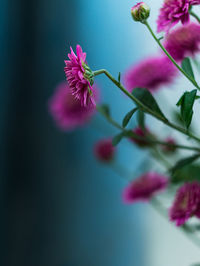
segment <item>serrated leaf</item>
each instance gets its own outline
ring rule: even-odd
[[[178,170],[192,163],[200,157],[200,154],[195,154],[195,155],[179,160],[175,165],[175,166],[170,169],[171,173],[173,174]]]
[[[125,135],[124,132],[121,133],[115,136],[112,140],[112,142],[113,146],[114,146],[118,145]]]
[[[196,97],[197,91],[196,89],[190,92],[186,92],[182,95],[177,104],[177,106],[180,106],[181,108],[181,117],[187,129],[190,125],[192,120],[193,112],[193,107]]]
[[[185,58],[184,58],[181,65],[183,70],[192,78],[195,79],[194,74],[191,63],[190,59],[187,57]]]
[[[123,118],[122,126],[125,127],[127,126],[134,113],[139,109],[137,107],[133,109],[125,115],[124,120]]]
[[[139,109],[137,115],[138,124],[141,129],[145,129],[145,116],[144,112]]]
[[[151,111],[153,111],[158,116],[162,119],[166,121],[167,121],[166,117],[164,115],[158,105],[156,101],[152,95],[147,89],[141,88],[137,88],[133,89],[132,95],[135,97],[145,106]]]
[[[110,110],[108,105],[106,104],[101,104],[103,105],[98,105],[97,107],[98,111],[106,117],[110,117]]]

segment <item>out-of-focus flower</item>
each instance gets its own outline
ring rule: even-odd
[[[183,25],[189,22],[189,10],[191,6],[200,4],[200,0],[164,0],[164,2],[162,8],[160,9],[160,13],[157,22],[157,31],[159,32],[164,31],[168,32],[170,28],[171,28],[175,25],[180,21]]]
[[[83,125],[92,117],[96,110],[94,106],[90,105],[86,107],[81,105],[81,102],[72,95],[71,90],[68,85],[67,82],[61,82],[63,83],[59,84],[55,91],[55,92],[49,101],[49,110],[57,125],[60,129],[67,131],[67,130],[71,130],[79,126]],[[97,88],[95,88],[95,94],[97,94]],[[97,100],[97,96],[95,96],[96,98]]]
[[[175,199],[169,213],[170,220],[176,223],[176,226],[180,226],[184,224],[188,219],[195,215],[200,218],[200,184],[197,182],[194,182],[190,183],[186,183],[179,188],[176,193]]]
[[[116,149],[112,144],[112,140],[110,139],[105,139],[98,141],[94,147],[94,152],[96,157],[101,161],[105,162],[109,162],[113,160],[115,153]]]
[[[176,151],[176,147],[173,145],[176,145],[176,141],[173,139],[175,138],[169,137],[165,139],[165,142],[170,145],[166,146],[168,145],[162,145],[162,148],[163,152],[168,153],[174,153]]]
[[[171,55],[174,59],[178,61],[182,61],[185,57],[189,56],[193,56],[198,52],[200,51],[200,25],[195,23],[190,23],[190,24],[180,27],[179,27],[171,32],[170,33],[166,38],[164,45],[166,49]]]
[[[148,201],[157,193],[163,190],[167,187],[168,181],[168,179],[164,176],[154,172],[150,172],[143,175],[135,180],[126,187],[123,192],[123,199],[125,203],[133,203],[139,201]]]
[[[148,128],[143,129],[140,127],[136,127],[133,131],[134,134],[138,136],[138,138],[136,137],[131,137],[131,140],[136,144],[141,147],[146,147],[151,145],[151,143],[146,139],[149,135],[150,137],[150,132]]]
[[[138,64],[128,69],[124,76],[124,82],[126,87],[129,92],[132,92],[134,88],[145,88],[153,92],[159,89],[161,86],[166,85],[172,82],[177,73],[177,70],[170,60],[166,57],[153,57],[146,59],[142,61]]]
[[[89,67],[86,62],[86,53],[83,53],[82,49],[80,45],[77,45],[76,49],[77,55],[74,52],[72,48],[70,48],[71,52],[68,56],[70,60],[65,60],[66,67],[64,68],[68,83],[70,87],[75,98],[79,100],[83,106],[94,105],[95,105],[95,102],[93,88],[92,86],[94,82],[93,77],[94,79],[94,77],[93,73]]]
[[[139,22],[143,22],[142,23],[146,21],[150,14],[150,8],[147,4],[143,2],[140,2],[136,4],[136,5],[131,8],[131,14],[134,20]]]

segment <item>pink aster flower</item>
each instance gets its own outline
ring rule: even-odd
[[[71,130],[79,126],[83,125],[92,117],[96,110],[94,106],[91,105],[86,107],[81,105],[81,102],[72,95],[71,90],[68,85],[67,82],[63,82],[56,88],[55,92],[49,101],[49,110],[57,125],[60,129],[67,131],[67,130]],[[95,96],[96,98],[97,100],[97,96]],[[95,92],[96,93],[97,89]]]
[[[91,104],[95,106],[95,102],[93,94],[93,88],[92,86],[94,81],[93,80],[93,73],[88,66],[86,62],[86,53],[83,53],[82,49],[80,45],[77,45],[76,49],[77,55],[74,52],[72,48],[70,48],[71,52],[68,56],[70,60],[66,60],[65,62],[66,66],[64,69],[69,85],[75,98],[79,100],[83,106],[87,106]]]
[[[94,147],[94,152],[96,157],[100,160],[104,162],[111,162],[114,157],[116,149],[112,144],[112,140],[110,139],[103,139],[96,143],[96,145]]]
[[[168,181],[168,179],[164,176],[154,172],[150,172],[143,175],[132,182],[124,189],[123,194],[123,199],[125,203],[133,203],[139,201],[148,201],[157,193],[163,190],[167,187]]]
[[[192,23],[181,27],[179,27],[171,32],[170,33],[166,38],[164,45],[167,50],[175,60],[180,61],[182,61],[185,57],[189,56],[193,56],[198,52],[200,51],[200,25],[195,23]]]
[[[188,219],[195,215],[200,218],[200,184],[196,181],[191,183],[187,183],[182,186],[177,190],[175,199],[171,208],[169,212],[170,220],[176,223],[176,226],[180,226],[184,224]]]
[[[189,10],[191,6],[200,4],[200,0],[164,0],[164,3],[161,9],[160,8],[160,13],[157,22],[157,31],[159,32],[164,31],[168,32],[170,28],[177,24],[179,21],[183,24],[185,24],[189,22]]]
[[[133,66],[125,73],[124,78],[124,82],[126,87],[129,92],[132,92],[134,88],[145,88],[153,92],[159,89],[161,86],[166,85],[172,82],[174,77],[177,73],[177,70],[171,62],[167,57],[161,57],[163,56],[159,57],[151,57],[142,61],[138,64],[134,66]]]

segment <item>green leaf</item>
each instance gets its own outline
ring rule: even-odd
[[[160,41],[165,38],[162,36],[157,39]]]
[[[121,83],[121,72],[119,72],[118,77],[118,82]]]
[[[200,99],[200,96],[196,95],[195,100],[196,100]]]
[[[112,140],[112,142],[113,146],[114,146],[118,145],[125,135],[124,132],[121,133],[115,136]]]
[[[133,109],[125,115],[124,120],[123,118],[122,126],[125,127],[127,126],[134,113],[139,109],[137,107]]]
[[[184,58],[181,65],[183,70],[192,78],[195,79],[191,63],[190,59],[187,57],[185,58]]]
[[[181,97],[177,103],[178,104],[176,105],[181,107],[181,117],[187,129],[190,125],[192,120],[193,112],[193,107],[195,100],[197,92],[196,88],[195,90],[194,90],[190,92],[185,92]]]
[[[147,89],[141,88],[137,88],[133,89],[132,95],[138,99],[141,103],[151,111],[152,111],[163,120],[167,121],[166,117],[164,115],[160,109],[156,101],[152,95]]]
[[[176,184],[184,182],[196,181],[200,181],[200,166],[198,165],[193,165],[189,164],[191,165],[187,165],[182,168],[178,170],[172,175],[171,180],[172,183]]]
[[[195,155],[182,159],[177,162],[174,167],[170,169],[171,173],[173,174],[178,170],[182,168],[187,165],[192,163],[200,157],[200,154],[195,154]]]
[[[139,109],[138,114],[137,112],[137,116],[138,124],[141,129],[145,129],[145,116],[144,112]]]
[[[101,104],[103,105],[98,105],[97,108],[98,111],[106,117],[110,117],[110,110],[108,105],[106,104]]]

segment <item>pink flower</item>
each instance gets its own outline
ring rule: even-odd
[[[166,38],[164,45],[167,50],[175,60],[180,61],[182,61],[185,57],[190,56],[194,56],[195,54],[196,53],[200,51],[200,25],[195,23],[191,23],[191,24],[184,26],[178,28],[172,31]]]
[[[160,8],[160,13],[157,22],[157,31],[159,32],[164,31],[168,32],[170,28],[177,24],[179,21],[183,24],[185,24],[189,22],[189,10],[192,5],[198,5],[200,4],[200,0],[164,0],[164,3],[161,9]]]
[[[124,78],[125,85],[128,91],[132,92],[134,88],[139,88],[137,87],[149,89],[152,93],[153,92],[159,89],[162,85],[166,85],[172,82],[175,75],[176,75],[177,71],[173,64],[171,62],[167,57],[152,57],[142,61],[138,64],[137,65],[132,67],[125,73]]]
[[[67,130],[71,130],[79,126],[83,125],[92,117],[96,110],[94,106],[90,105],[90,106],[85,107],[81,105],[80,100],[75,99],[73,95],[71,94],[71,90],[68,85],[67,82],[62,82],[62,83],[58,85],[55,91],[55,92],[49,101],[49,110],[57,125],[60,129],[67,131]]]
[[[92,86],[94,81],[93,80],[93,73],[90,69],[86,63],[86,53],[83,53],[82,49],[80,45],[77,45],[76,50],[77,54],[76,56],[72,48],[70,48],[71,50],[71,54],[67,54],[70,60],[65,60],[66,67],[64,68],[67,79],[68,82],[74,96],[77,99],[81,102],[81,105],[86,106],[91,105],[95,105],[95,102],[93,92],[93,88]]]
[[[176,223],[176,226],[180,226],[184,224],[188,219],[195,215],[200,218],[199,213],[200,215],[200,184],[197,182],[194,182],[190,183],[186,183],[177,190],[175,199],[173,204],[169,212],[170,220]]]
[[[97,158],[102,161],[105,162],[111,162],[114,157],[116,149],[112,144],[112,140],[110,139],[103,139],[96,143],[96,144],[94,148],[94,152]]]
[[[149,136],[150,134],[150,133],[149,129],[145,128],[145,130],[140,127],[136,127],[133,131],[133,133],[137,135],[140,138],[132,137],[131,136],[131,140],[136,144],[141,147],[145,147],[150,146],[150,144],[145,138]]]
[[[162,148],[163,152],[168,153],[172,153],[176,151],[176,147],[173,145],[176,145],[176,141],[173,139],[175,138],[169,137],[165,139],[165,142],[169,144],[169,146],[165,145],[162,146]],[[171,145],[173,146],[170,146]]]
[[[139,201],[149,201],[154,195],[160,191],[164,190],[167,187],[168,181],[166,177],[157,173],[153,172],[150,172],[143,175],[135,180],[126,187],[123,192],[123,199],[125,203],[133,203]]]

